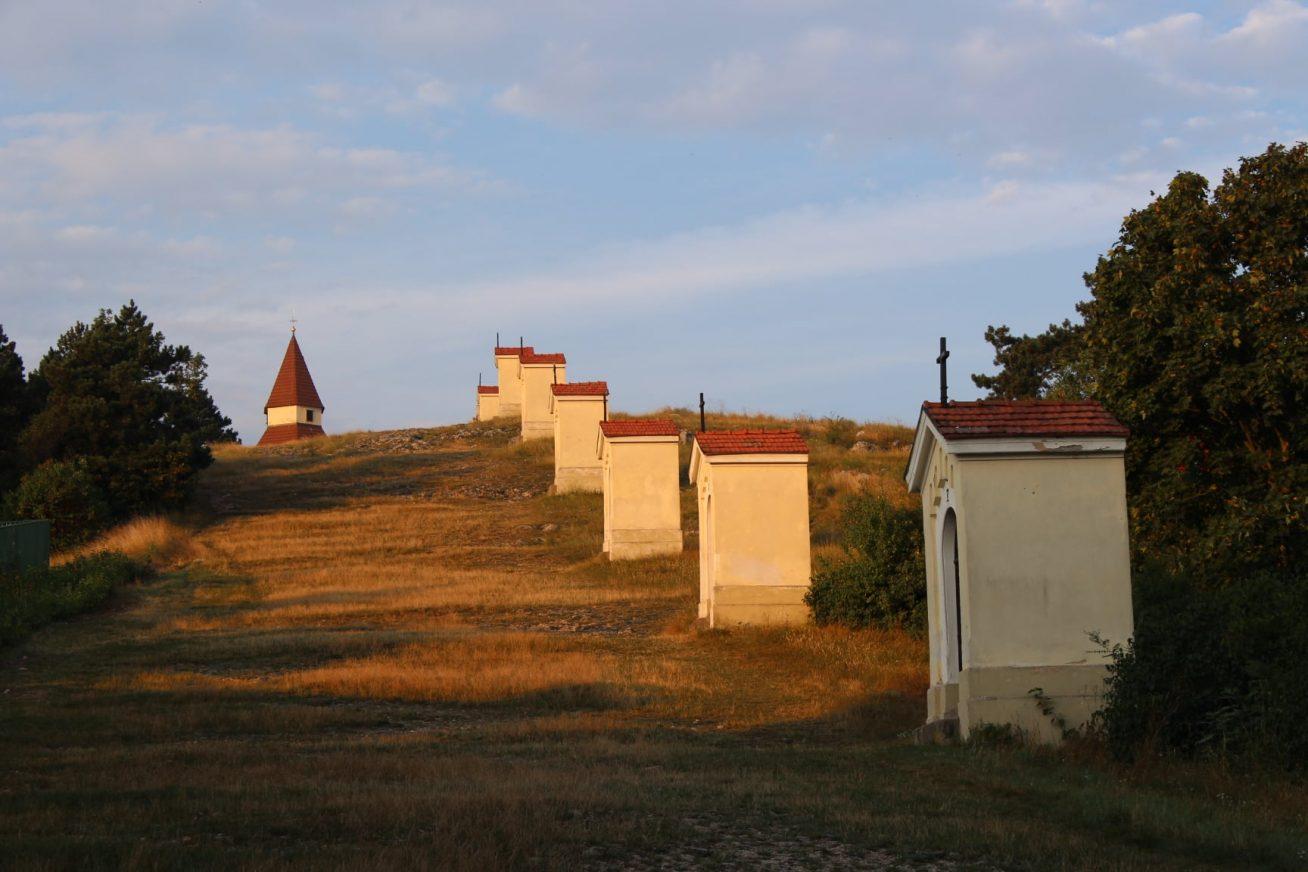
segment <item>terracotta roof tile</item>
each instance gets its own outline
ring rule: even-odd
[[[499,391],[498,386],[490,385],[478,385],[478,394],[498,395]]]
[[[1130,432],[1096,401],[1012,400],[981,400],[943,404],[931,402],[923,403],[923,410],[945,440],[1035,436],[1054,437],[1126,437]]]
[[[302,406],[320,409],[325,408],[317,392],[296,338],[292,335],[271,392],[264,409],[293,406]]]
[[[520,356],[520,361],[524,364],[556,364],[561,365],[566,363],[565,355],[561,353],[556,353],[536,354],[532,349],[528,349]]]
[[[695,439],[702,453],[708,455],[753,454],[808,454],[808,446],[798,431],[792,429],[782,430],[745,430],[711,431],[695,433]]]
[[[534,348],[530,346],[525,346],[521,347],[517,346],[497,346],[494,350],[495,356],[519,356],[520,352],[528,355],[534,353]]]
[[[551,385],[551,391],[556,396],[607,396],[609,392],[606,381],[591,381],[587,382],[559,383]]]
[[[325,435],[323,428],[319,425],[300,423],[290,423],[292,424],[275,425],[267,428],[258,443],[259,446],[273,445],[317,437],[321,437]]]
[[[612,438],[638,436],[675,436],[680,434],[680,429],[673,421],[665,419],[623,419],[617,420],[602,421],[599,426],[605,437]]]

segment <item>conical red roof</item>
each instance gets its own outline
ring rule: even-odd
[[[319,409],[325,408],[317,392],[294,333],[290,340],[270,395],[265,405],[265,409],[292,406],[301,406]]]

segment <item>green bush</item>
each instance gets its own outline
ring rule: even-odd
[[[67,548],[81,543],[103,528],[109,519],[109,510],[102,493],[83,459],[64,462],[53,461],[45,463],[23,476],[18,485],[5,499],[4,513],[14,519],[45,519],[51,521],[51,544],[55,549]]]
[[[896,506],[876,494],[865,494],[851,499],[842,515],[842,543],[847,559],[837,562],[823,561],[805,598],[818,624],[838,623],[857,628],[873,626],[886,628],[899,627],[921,632],[926,626],[926,593],[921,522],[918,510]]]
[[[149,571],[148,567],[121,554],[105,552],[78,559],[57,567],[36,569],[23,572],[0,573],[0,645],[12,644],[46,623],[96,608],[106,600],[114,588],[145,576]]]
[[[853,446],[858,439],[859,426],[857,422],[847,418],[837,416],[826,418],[822,437],[830,444],[847,449]]]
[[[1217,758],[1302,769],[1308,761],[1308,733],[1301,727],[1308,718],[1308,698],[1302,691],[1308,684],[1308,579],[1255,572],[1224,588],[1206,588],[1153,570],[1136,579],[1136,636],[1125,646],[1113,646],[1107,697],[1100,718],[1112,754],[1127,762],[1149,755]]]

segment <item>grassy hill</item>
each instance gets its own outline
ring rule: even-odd
[[[205,478],[193,518],[132,524],[107,542],[165,565],[161,579],[120,592],[109,611],[48,627],[0,657],[0,866],[179,868],[577,868],[854,868],[942,869],[1012,867],[1094,869],[1296,868],[1308,857],[1308,802],[1298,786],[1199,768],[1146,767],[1125,773],[1091,756],[1000,747],[914,747],[902,735],[921,721],[927,676],[925,642],[903,634],[813,628],[708,633],[694,626],[697,574],[693,493],[683,499],[689,549],[679,557],[613,566],[602,560],[599,495],[546,496],[553,468],[549,443],[516,444],[510,428],[481,424],[436,429],[350,434],[273,449],[223,448]],[[855,489],[876,488],[899,500],[909,432],[903,428],[806,420],[812,446],[811,493],[817,555],[833,556],[840,500]],[[714,415],[713,426],[779,423]]]

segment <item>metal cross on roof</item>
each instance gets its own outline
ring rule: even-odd
[[[941,404],[948,404],[947,370],[947,360],[950,353],[947,349],[946,341],[946,337],[940,337],[940,355],[935,359],[940,368],[940,400]]]

